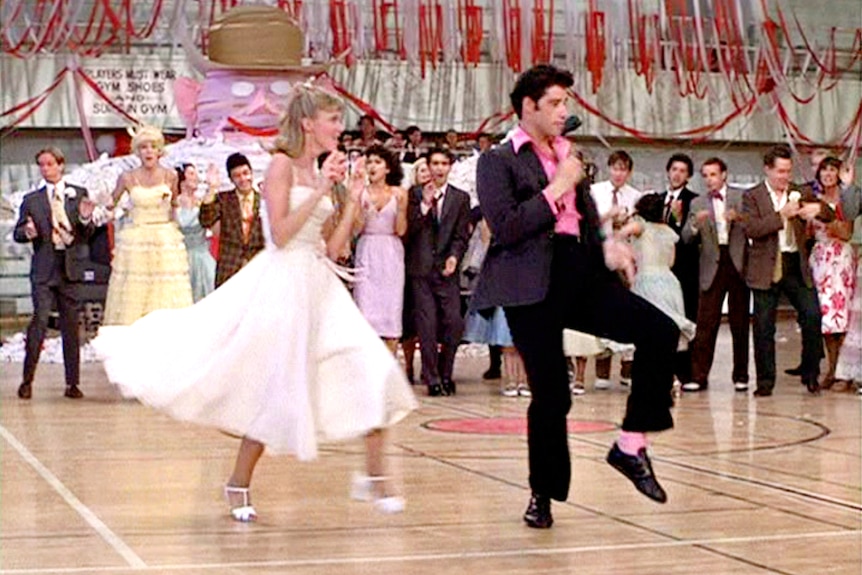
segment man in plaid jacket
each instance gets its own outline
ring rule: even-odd
[[[251,258],[264,248],[264,239],[260,214],[260,194],[253,186],[253,174],[250,162],[243,154],[235,153],[227,157],[226,168],[235,189],[216,194],[216,189],[211,189],[201,205],[199,220],[203,227],[210,228],[220,221],[219,246],[215,284],[216,289],[244,266]]]

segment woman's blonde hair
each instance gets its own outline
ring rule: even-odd
[[[344,104],[337,96],[323,89],[305,84],[297,86],[293,89],[288,101],[286,110],[279,123],[279,135],[274,144],[274,150],[283,152],[293,159],[301,156],[305,143],[305,138],[301,122],[305,118],[312,119],[320,110],[344,110]]]
[[[412,163],[411,167],[410,178],[410,188],[419,184],[416,180],[416,177],[420,167],[424,165],[429,168],[427,158],[423,157],[419,157],[416,161]]]
[[[162,150],[165,145],[165,140],[162,131],[153,126],[148,125],[144,125],[136,129],[128,129],[132,137],[131,142],[131,147],[133,152],[137,153],[140,147],[146,142],[151,142],[157,150]]]

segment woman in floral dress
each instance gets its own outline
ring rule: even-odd
[[[827,157],[819,164],[815,179],[820,185],[822,192],[821,199],[829,205],[836,213],[835,221],[826,224],[815,222],[815,244],[810,256],[810,265],[821,308],[823,334],[827,353],[828,367],[820,388],[827,389],[833,385],[840,350],[849,325],[850,306],[856,282],[856,260],[853,248],[849,242],[852,234],[852,222],[845,219],[841,206],[841,193],[839,176],[842,166],[842,161],[834,157]]]

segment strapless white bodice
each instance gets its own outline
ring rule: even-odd
[[[329,196],[324,195],[320,199],[306,222],[291,240],[281,249],[290,250],[301,248],[309,248],[319,252],[323,247],[322,227],[335,211]],[[295,210],[315,192],[313,188],[305,186],[294,186],[290,191],[290,209]],[[264,200],[261,205],[261,217],[264,224],[263,229],[267,247],[271,249],[276,249],[272,239],[266,202]]]

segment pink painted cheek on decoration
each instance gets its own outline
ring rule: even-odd
[[[227,120],[229,117],[247,126],[258,129],[276,128],[280,117],[284,110],[286,95],[273,93],[272,87],[275,82],[287,82],[291,85],[304,81],[305,76],[300,74],[274,71],[254,72],[231,70],[215,70],[208,73],[201,87],[197,105],[197,121],[196,128],[201,135],[211,137],[221,131],[233,131]],[[237,82],[244,82],[252,85],[253,89],[237,97],[232,88]]]

